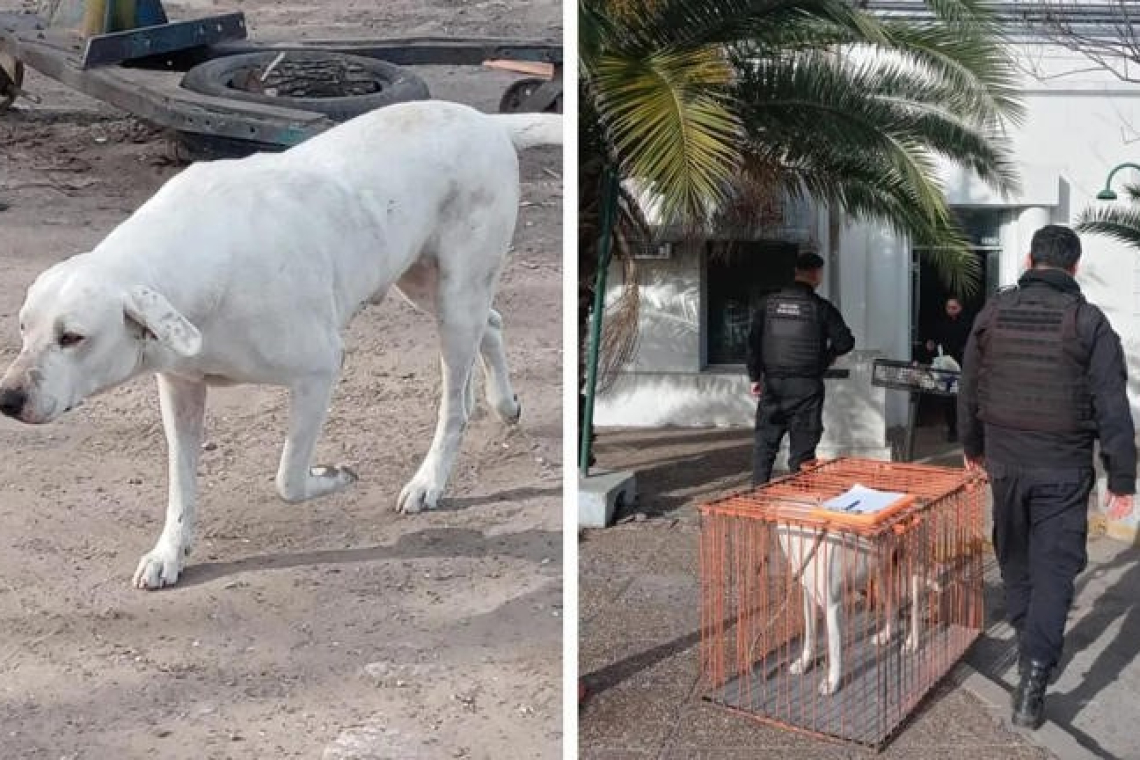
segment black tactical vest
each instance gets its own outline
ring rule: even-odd
[[[1033,286],[1000,293],[981,338],[982,361],[979,370],[979,417],[987,423],[1015,429],[1046,432],[1077,432],[1095,428],[1091,395],[1087,377],[1087,357],[1082,356],[1076,333],[1076,317],[1084,297],[1045,286]]]
[[[766,375],[774,377],[818,377],[825,368],[825,344],[823,319],[818,302],[808,293],[795,289],[786,289],[767,297],[763,335],[763,368]]]

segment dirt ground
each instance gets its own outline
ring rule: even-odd
[[[292,507],[276,498],[272,480],[286,425],[285,395],[276,388],[212,390],[201,469],[198,542],[182,581],[172,589],[147,594],[128,585],[137,561],[157,537],[166,503],[165,449],[153,379],[140,379],[93,400],[54,424],[37,428],[0,423],[0,758],[552,758],[561,756],[561,337],[557,306],[561,300],[561,151],[536,149],[523,157],[523,203],[513,254],[499,292],[513,380],[524,407],[521,427],[509,430],[481,408],[471,425],[443,509],[409,517],[392,511],[398,493],[426,451],[434,425],[439,383],[433,324],[394,298],[359,315],[348,335],[350,351],[317,458],[352,464],[361,480],[345,493]],[[0,360],[6,366],[18,349],[16,314],[28,283],[48,265],[92,246],[176,172],[163,135],[33,74],[25,84],[45,102],[0,114]],[[245,11],[254,37],[343,37],[464,34],[561,38],[561,9],[549,0],[333,2],[221,0],[166,5],[172,18],[237,8]],[[510,74],[439,69],[425,73],[434,94],[491,109]],[[21,0],[0,0],[0,11],[20,10]]]

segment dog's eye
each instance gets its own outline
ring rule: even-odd
[[[62,347],[70,347],[75,346],[84,341],[86,337],[75,333],[68,332],[61,335],[59,339],[59,345]]]

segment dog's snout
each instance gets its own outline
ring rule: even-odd
[[[18,417],[22,412],[27,401],[27,395],[24,390],[16,388],[5,388],[0,391],[0,413],[9,417]]]

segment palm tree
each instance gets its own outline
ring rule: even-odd
[[[1077,232],[1104,235],[1135,248],[1140,249],[1140,185],[1129,184],[1124,189],[1132,206],[1116,206],[1087,209],[1082,213],[1075,228]]]
[[[596,273],[601,178],[608,172],[638,181],[659,199],[661,216],[699,231],[731,209],[749,208],[756,197],[809,196],[853,216],[886,224],[924,249],[952,289],[969,292],[977,281],[977,262],[954,223],[935,174],[938,156],[969,167],[998,191],[1010,191],[1016,183],[1002,129],[1022,116],[1014,87],[1016,74],[986,0],[926,0],[930,20],[903,22],[873,15],[849,0],[580,0],[580,306],[585,304]],[[613,369],[633,345],[636,332],[636,287],[628,277],[622,319],[615,321],[626,338],[609,336],[608,345],[628,349],[609,353]],[[631,235],[645,228],[634,200],[623,195],[614,240],[618,256],[626,252]],[[580,307],[582,337],[587,316]]]

